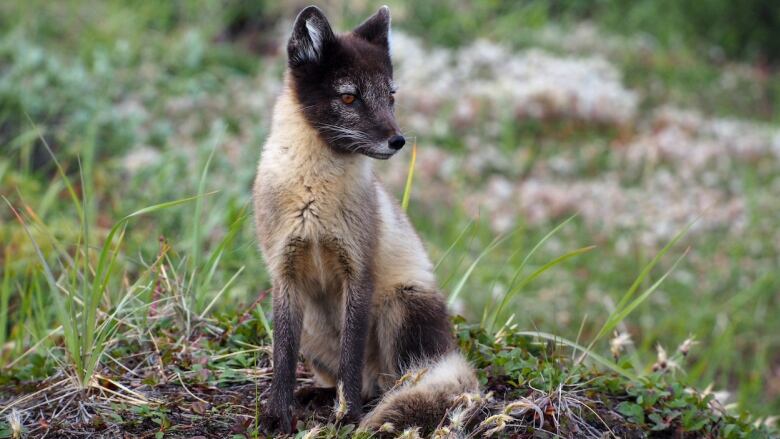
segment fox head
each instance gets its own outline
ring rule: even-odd
[[[385,6],[351,32],[337,35],[332,30],[327,19],[321,10],[314,6],[309,6],[298,14],[287,46],[289,70],[291,74],[293,89],[301,105],[304,116],[331,148],[342,153],[358,153],[378,159],[388,159],[406,143],[394,118],[394,95],[393,70],[390,55],[390,10]]]

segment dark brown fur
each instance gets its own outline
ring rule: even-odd
[[[296,22],[292,37],[288,46],[288,56],[293,88],[307,118],[323,137],[328,145],[341,152],[351,152],[355,150],[353,139],[343,137],[331,127],[344,125],[344,113],[334,110],[332,102],[341,96],[336,86],[340,79],[347,78],[356,86],[356,100],[349,110],[360,116],[348,125],[371,139],[382,141],[400,132],[393,116],[394,101],[392,83],[393,69],[390,57],[387,36],[389,17],[384,9],[349,34],[337,35],[332,32],[324,16],[318,9],[310,7],[301,12]],[[297,55],[303,44],[309,44],[306,25],[308,19],[319,24],[321,45],[318,62],[307,62],[300,60],[304,55]]]
[[[424,359],[435,359],[448,352],[454,348],[454,339],[446,305],[440,293],[436,291],[422,291],[417,288],[408,286],[398,289],[398,299],[402,302],[402,306],[405,311],[405,322],[398,334],[396,341],[397,361],[402,371],[417,364]]]

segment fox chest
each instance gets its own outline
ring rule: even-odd
[[[257,212],[260,238],[264,253],[274,276],[282,276],[294,282],[309,294],[331,294],[342,289],[344,281],[355,269],[354,262],[360,251],[360,246],[355,238],[355,232],[349,228],[351,224],[358,227],[357,222],[348,218],[353,215],[341,206],[344,201],[323,196],[303,185],[300,190],[275,194],[277,198],[272,209]]]

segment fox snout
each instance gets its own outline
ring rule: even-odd
[[[391,149],[396,150],[400,150],[405,144],[405,137],[402,135],[397,134],[392,136],[388,139],[388,145]]]
[[[405,145],[406,141],[395,119],[393,112],[393,107],[383,108],[378,111],[380,115],[381,125],[386,127],[384,131],[388,137],[387,140],[387,145],[391,150],[396,151],[400,150]]]

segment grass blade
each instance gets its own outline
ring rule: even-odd
[[[604,334],[609,333],[635,309],[649,297],[663,282],[674,270],[677,266],[688,253],[689,250],[686,250],[659,279],[632,301],[622,308],[617,310],[611,314],[599,332],[599,334]],[[589,346],[590,348],[597,339],[595,338]]]
[[[698,219],[690,223],[673,237],[673,239],[662,248],[649,263],[644,266],[640,273],[620,300],[616,306],[615,310],[588,346],[591,347],[602,337],[610,332],[615,326],[610,324],[613,316],[622,312],[646,278],[664,255],[681,239],[685,236]]]
[[[49,296],[58,303],[55,306],[55,311],[62,322],[66,349],[69,355],[80,370],[81,366],[81,350],[79,346],[79,342],[74,320],[66,312],[66,305],[62,304],[56,279],[39,246],[21,215],[13,206],[5,196],[1,196],[9,207],[13,215],[16,217],[33,246],[35,252],[43,268],[44,275],[50,290]]]
[[[434,273],[440,265],[447,257],[455,247],[462,239],[466,234],[471,227],[475,224],[475,220],[471,220],[462,230],[457,237],[447,249],[437,262],[434,267]]]
[[[201,219],[204,200],[203,195],[205,192],[206,182],[212,159],[220,143],[223,131],[222,125],[218,125],[218,131],[213,137],[213,145],[204,165],[199,179],[197,193],[198,197],[195,206],[195,211],[193,217],[192,233],[191,264],[193,278],[197,274],[201,253]],[[190,286],[190,292],[194,298],[198,298],[197,286],[194,281]]]
[[[682,230],[676,234],[670,242],[666,244],[642,270],[638,276],[616,306],[616,309],[620,309],[626,305],[636,292],[644,280],[649,274],[651,270],[655,267],[660,260],[682,237],[684,237],[696,221],[695,219]]]
[[[412,147],[412,153],[410,161],[409,166],[406,182],[401,205],[403,211],[407,210],[409,202],[412,186],[415,167],[417,151],[416,139]]]
[[[223,287],[215,296],[200,314],[201,320],[208,312],[216,302],[228,288],[243,271],[246,266],[242,266],[228,281]]]
[[[593,245],[577,249],[560,256],[548,262],[523,279],[520,283],[506,293],[490,319],[490,323],[488,327],[491,331],[495,321],[512,298],[527,285],[542,274],[553,267],[571,258],[588,252],[596,247]]]
[[[450,294],[448,300],[448,304],[450,307],[454,303],[471,275],[476,267],[482,259],[486,255],[506,239],[510,235],[502,236],[499,235],[483,250],[468,268]]]
[[[559,224],[550,231],[540,240],[536,243],[523,260],[519,266],[515,275],[510,285],[510,289],[530,259],[536,252],[540,248],[553,236],[561,229],[573,220],[578,214],[574,214]]]
[[[4,253],[4,263],[2,284],[0,284],[0,363],[4,363],[3,358],[3,349],[7,336],[8,308],[11,291],[10,282],[11,284],[11,266],[10,247],[6,247]]]
[[[63,167],[58,160],[49,144],[46,140],[41,131],[26,111],[24,114],[36,132],[39,139],[44,146],[47,152],[52,159],[66,187],[72,202],[77,210],[77,214],[81,217],[83,214],[82,204],[78,195],[71,183]]]

